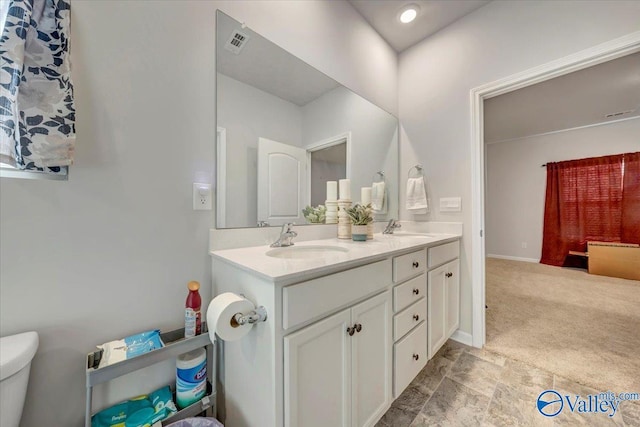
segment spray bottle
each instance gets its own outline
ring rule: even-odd
[[[199,293],[200,284],[196,281],[192,281],[188,283],[189,293],[186,300],[185,309],[185,338],[192,337],[201,334],[201,297]]]

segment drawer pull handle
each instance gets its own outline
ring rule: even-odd
[[[415,321],[419,321],[419,316],[420,315],[416,314],[414,316],[413,314],[413,318]]]
[[[453,273],[449,272],[447,274],[446,272],[446,277],[449,278],[453,276]]]
[[[414,268],[418,268],[419,266],[419,262],[415,261],[414,260],[413,264],[412,264]]]
[[[413,359],[417,361],[418,359],[419,361],[419,355],[417,354],[413,354]]]
[[[347,334],[348,332],[349,336],[353,336],[356,331],[354,326],[354,328],[348,327],[347,330]]]
[[[419,295],[419,289],[415,288],[413,290],[413,294],[418,295]]]
[[[355,329],[357,333],[358,331],[358,333],[361,332],[362,328],[362,325],[358,323],[358,324],[355,325]]]

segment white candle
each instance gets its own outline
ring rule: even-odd
[[[362,187],[361,190],[361,204],[365,206],[371,203],[372,192],[372,188],[370,187]]]
[[[337,181],[327,181],[326,186],[326,200],[329,201],[336,201],[337,199],[338,192]]]
[[[340,180],[339,181],[339,196],[341,200],[351,200],[351,184],[349,179],[342,179]]]

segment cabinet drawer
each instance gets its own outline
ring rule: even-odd
[[[283,328],[287,329],[318,317],[333,310],[347,305],[351,302],[372,294],[385,288],[391,283],[391,260],[385,260],[359,267],[289,286],[283,289]]]
[[[425,274],[421,274],[421,275],[402,284],[395,286],[393,290],[393,304],[394,312],[396,313],[402,310],[426,295],[427,280]]]
[[[410,306],[400,313],[394,316],[394,340],[398,340],[402,337],[414,327],[424,320],[426,320],[427,312],[427,305],[426,298],[423,297],[418,301]]]
[[[422,272],[426,271],[427,258],[425,249],[393,258],[393,279],[395,283],[401,282]]]
[[[454,259],[459,257],[460,248],[459,247],[459,241],[456,241],[429,248],[428,249],[428,264],[429,268],[435,267],[446,262]]]
[[[427,362],[427,333],[426,322],[423,322],[405,337],[394,345],[394,397],[398,397],[402,392],[411,382],[425,365]]]

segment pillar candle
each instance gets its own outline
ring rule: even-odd
[[[327,181],[326,186],[326,200],[331,201],[336,201],[337,199],[338,192],[337,181]]]
[[[340,180],[339,181],[339,196],[341,200],[351,200],[351,184],[349,179],[342,179]]]
[[[361,190],[361,204],[365,206],[371,203],[372,192],[372,188],[370,187],[362,187]]]

